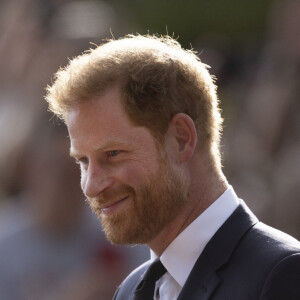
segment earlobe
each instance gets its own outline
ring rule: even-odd
[[[183,113],[179,113],[174,115],[171,121],[170,126],[172,129],[173,138],[175,139],[176,143],[176,148],[177,155],[180,161],[180,162],[184,162],[189,161],[192,156],[196,147],[197,141],[197,134],[194,122],[189,116]]]

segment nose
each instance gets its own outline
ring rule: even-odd
[[[84,193],[86,197],[90,198],[94,198],[100,196],[100,194],[112,185],[112,179],[109,175],[109,174],[106,169],[99,166],[90,164],[87,170],[82,173],[81,178],[81,186]]]

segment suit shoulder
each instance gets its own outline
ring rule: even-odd
[[[296,253],[300,253],[300,243],[292,237],[280,231],[262,223],[258,222],[244,235],[237,248],[234,257],[243,262],[244,268],[251,270],[261,271],[269,273],[274,266],[284,258]]]
[[[150,259],[132,271],[124,280],[119,287],[114,297],[115,300],[126,300],[130,299],[130,295],[134,295],[133,294],[137,286],[140,281],[142,276],[148,267],[151,263]]]
[[[300,242],[296,239],[289,235],[281,231],[267,225],[261,222],[259,222],[253,226],[249,233],[249,235],[255,242],[258,247],[264,250],[272,250],[270,254],[274,253],[275,254],[286,253],[286,255],[294,253],[300,253]]]
[[[293,300],[299,299],[300,291],[300,287],[299,283],[300,277],[300,242],[288,234],[259,222],[250,230],[249,235],[250,239],[255,246],[255,251],[260,258],[259,260],[264,267],[262,268],[266,271],[260,299],[266,300],[271,299],[286,299]]]
[[[300,291],[300,287],[299,283],[300,277],[300,253],[295,253],[286,257],[281,260],[274,266],[266,280],[264,285],[260,299],[268,300],[269,299],[284,299],[295,300],[299,299]]]
[[[222,299],[222,295],[227,294],[232,296],[231,299],[244,299],[243,296],[247,295],[248,299],[271,300],[288,299],[290,300],[299,299],[299,289],[295,282],[299,282],[299,278],[300,263],[299,259],[300,255],[300,243],[292,237],[282,232],[260,222],[257,222],[246,231],[235,246],[228,261],[219,270],[218,274],[223,281],[222,288],[219,289],[218,296]],[[287,289],[291,289],[290,293],[298,293],[298,298],[288,297],[278,297],[269,297],[269,293],[276,285],[282,295]],[[286,283],[278,284],[280,278],[286,276]],[[293,273],[289,276],[289,270]],[[291,284],[288,284],[289,280]]]

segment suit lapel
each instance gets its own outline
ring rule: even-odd
[[[178,300],[187,300],[185,299],[194,300],[208,300],[209,298],[218,286],[220,282],[220,279],[215,272],[214,272],[205,277],[207,278],[205,278],[202,282],[197,281],[196,285],[185,285],[180,294],[178,297]]]
[[[257,218],[256,218],[243,201],[233,213],[216,233],[206,246],[194,266],[177,300],[183,300],[187,299],[192,300],[208,300],[220,283],[221,280],[218,275],[218,269],[228,261],[232,253],[242,237],[252,226],[258,222]]]

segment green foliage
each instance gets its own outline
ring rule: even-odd
[[[225,36],[232,43],[238,43],[248,38],[258,40],[263,37],[266,18],[272,0],[192,0],[152,0],[148,1],[142,0],[113,0],[108,2],[123,12],[133,23],[137,25],[137,31],[142,34],[149,33],[168,34],[172,35],[174,32],[174,38],[179,36],[179,40],[185,47],[189,47],[189,43],[194,41],[198,36],[207,35]]]

